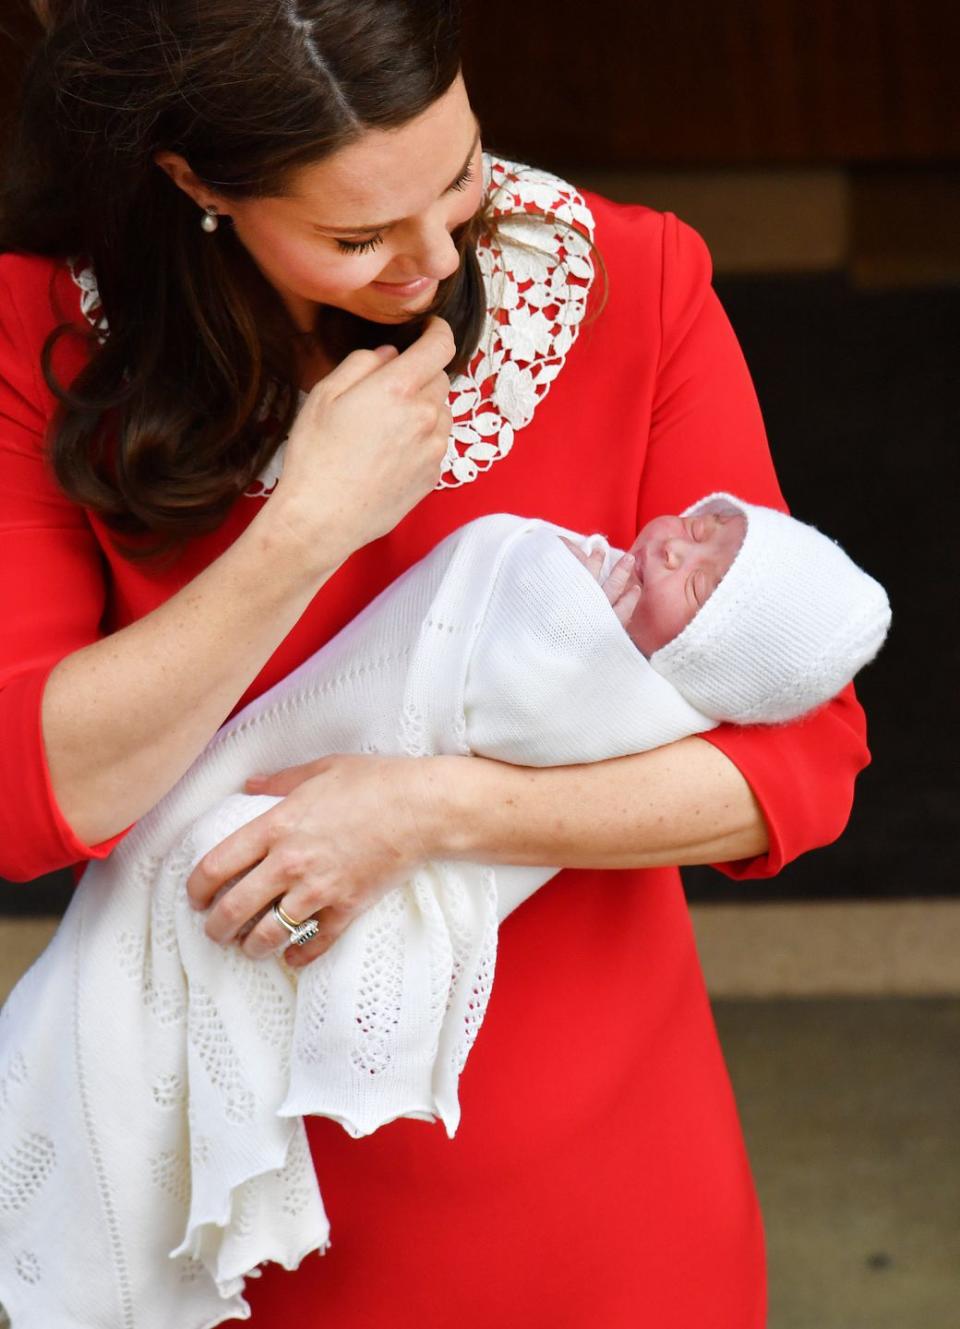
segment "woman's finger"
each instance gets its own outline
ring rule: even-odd
[[[327,375],[317,383],[311,391],[319,396],[325,397],[335,397],[341,395],[381,367],[398,357],[399,353],[394,346],[386,344],[372,350],[358,350],[350,353]]]
[[[187,896],[193,907],[199,910],[209,907],[221,888],[246,874],[265,858],[270,846],[270,828],[266,820],[273,808],[248,822],[227,836],[204,855],[194,867],[186,883]],[[252,908],[245,917],[250,918],[257,909]],[[231,888],[231,892],[240,888],[240,881]],[[248,884],[243,894],[250,895],[250,889]],[[220,900],[213,908],[220,908]],[[237,904],[235,899],[230,910]]]
[[[261,773],[247,777],[244,788],[253,793],[284,797],[306,780],[328,769],[331,759],[328,755],[307,763],[282,769],[273,773]]]
[[[391,380],[406,392],[417,393],[434,379],[456,355],[456,344],[450,325],[438,316],[432,316],[420,336],[393,361],[385,365],[381,371],[385,379]]]
[[[303,943],[303,947],[293,944],[291,931],[277,918],[272,902],[253,927],[241,938],[243,951],[250,958],[256,960],[278,954],[285,946],[289,952],[298,952],[310,943]],[[286,917],[298,925],[314,919],[321,930],[317,935],[317,941],[324,935],[325,916],[332,912],[330,908],[318,907],[310,902],[298,903],[298,898],[303,899],[303,888],[283,895],[276,902]]]
[[[356,911],[330,906],[321,910],[317,918],[320,930],[314,939],[299,946],[291,944],[284,953],[283,958],[293,968],[301,968],[329,950],[357,916]]]

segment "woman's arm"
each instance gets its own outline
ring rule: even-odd
[[[355,352],[312,390],[287,441],[283,476],[268,503],[227,550],[170,599],[138,621],[60,661],[49,676],[43,698],[42,725],[53,787],[63,813],[81,837],[94,841],[114,834],[155,805],[194,761],[319,590],[348,555],[386,531],[434,484],[449,428],[448,381],[441,368],[450,358],[452,338],[447,325],[437,319],[402,356],[392,350]]]
[[[281,895],[285,911],[299,921],[320,912],[321,933],[315,941],[287,950],[286,959],[300,966],[328,949],[354,918],[421,861],[451,859],[544,866],[617,868],[700,863],[762,854],[768,845],[764,819],[744,778],[723,754],[695,737],[640,755],[577,766],[532,769],[477,757],[445,756],[419,758],[336,755],[247,782],[247,792],[275,796],[284,801],[239,828],[199,860],[186,883],[194,907],[210,908],[205,927],[212,939],[226,945]],[[244,937],[243,949],[255,958],[272,952],[284,936],[269,914]],[[214,902],[220,887],[240,878]]]
[[[42,696],[41,727],[53,791],[62,814],[80,838],[91,845],[117,835],[157,803],[194,761],[335,568],[332,561],[318,568],[305,564],[302,553],[267,506],[225,552],[171,598],[134,623],[67,655],[50,670]]]
[[[721,751],[694,736],[646,753],[579,766],[538,768],[519,767],[485,759],[438,758],[420,763],[416,819],[423,842],[433,845],[432,856],[514,864],[585,868],[645,868],[666,865],[691,865],[749,858],[767,851],[767,828],[760,807],[743,775]]]
[[[21,881],[83,858],[103,857],[123,831],[161,798],[196,758],[319,589],[348,554],[392,526],[434,483],[449,427],[443,366],[453,352],[449,329],[438,319],[402,357],[390,350],[354,354],[311,393],[288,440],[283,478],[269,501],[223,555],[152,613],[106,637],[100,628],[107,594],[99,548],[83,511],[62,494],[46,464],[43,439],[52,405],[37,370],[45,326],[24,327],[11,289],[0,305],[0,615],[5,627],[0,658],[0,725],[5,733],[0,762],[0,872]],[[38,261],[15,260],[3,268],[28,288]]]

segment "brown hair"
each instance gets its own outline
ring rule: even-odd
[[[163,148],[182,154],[201,181],[226,199],[280,196],[296,170],[346,147],[368,129],[398,127],[420,114],[452,85],[459,70],[460,0],[168,0],[48,0],[47,31],[28,65],[0,203],[0,248],[91,261],[110,335],[102,342],[67,320],[50,334],[43,350],[43,373],[61,405],[49,436],[51,459],[60,486],[73,500],[101,514],[114,533],[159,538],[118,546],[132,558],[179,548],[185,539],[216,527],[289,430],[297,410],[297,351],[304,335],[227,224],[212,244],[199,225],[198,207],[153,161]],[[497,224],[481,212],[452,234],[462,262],[441,285],[431,310],[450,321],[458,349],[449,372],[462,370],[478,344],[487,304],[475,243]],[[314,336],[336,360],[359,346],[408,345],[423,324],[383,325],[320,306]],[[69,387],[58,383],[51,367],[54,346],[68,332],[90,342],[90,360]],[[262,421],[268,403],[272,428]]]

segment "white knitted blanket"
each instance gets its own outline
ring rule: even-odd
[[[269,1259],[293,1269],[308,1252],[326,1249],[330,1232],[301,1117],[330,1116],[357,1137],[401,1116],[441,1121],[451,1137],[459,1123],[458,1079],[483,1018],[492,983],[499,921],[557,870],[430,862],[358,918],[332,949],[297,975],[275,957],[256,962],[210,941],[184,893],[188,873],[208,848],[279,800],[235,793],[249,773],[306,762],[327,752],[474,753],[532,766],[592,761],[644,750],[712,726],[648,666],[623,631],[598,584],[544,522],[499,514],[465,525],[389,588],[323,649],[224,726],[185,776],[104,861],[88,865],[52,943],[19,983],[0,1014],[0,1299],[16,1329],[200,1329],[249,1314],[242,1283]]]

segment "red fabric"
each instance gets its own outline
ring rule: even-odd
[[[452,1143],[438,1127],[402,1120],[359,1142],[323,1120],[308,1125],[333,1232],[333,1249],[289,1274],[272,1266],[248,1287],[256,1325],[266,1329],[316,1323],[336,1328],[521,1325],[531,1328],[761,1329],[765,1312],[763,1239],[759,1212],[676,870],[563,873],[505,922],[491,1008],[462,1080],[463,1125]],[[610,278],[610,301],[597,321],[583,328],[563,371],[509,455],[471,485],[430,494],[391,534],[355,555],[323,589],[238,704],[238,709],[306,658],[387,584],[450,531],[483,512],[534,514],[629,545],[640,521],[722,487],[756,503],[782,504],[748,371],[710,283],[710,260],[700,237],[672,216],[590,197]],[[33,368],[50,321],[48,262],[5,256],[0,267],[10,295],[0,315],[0,394],[4,568],[2,615],[14,630],[2,660],[4,756],[0,871],[27,876],[109,848],[79,846],[53,805],[36,718],[44,671],[53,659],[150,611],[217,555],[252,517],[257,500],[241,498],[218,533],[196,540],[175,576],[127,566],[112,553],[99,521],[61,499],[38,459],[39,433],[50,404]],[[746,774],[771,824],[771,855],[722,869],[735,876],[765,875],[804,850],[836,838],[848,815],[854,774],[868,761],[861,712],[851,692],[808,721],[774,730],[719,728],[709,736]],[[69,273],[56,273],[64,301],[71,297]]]

